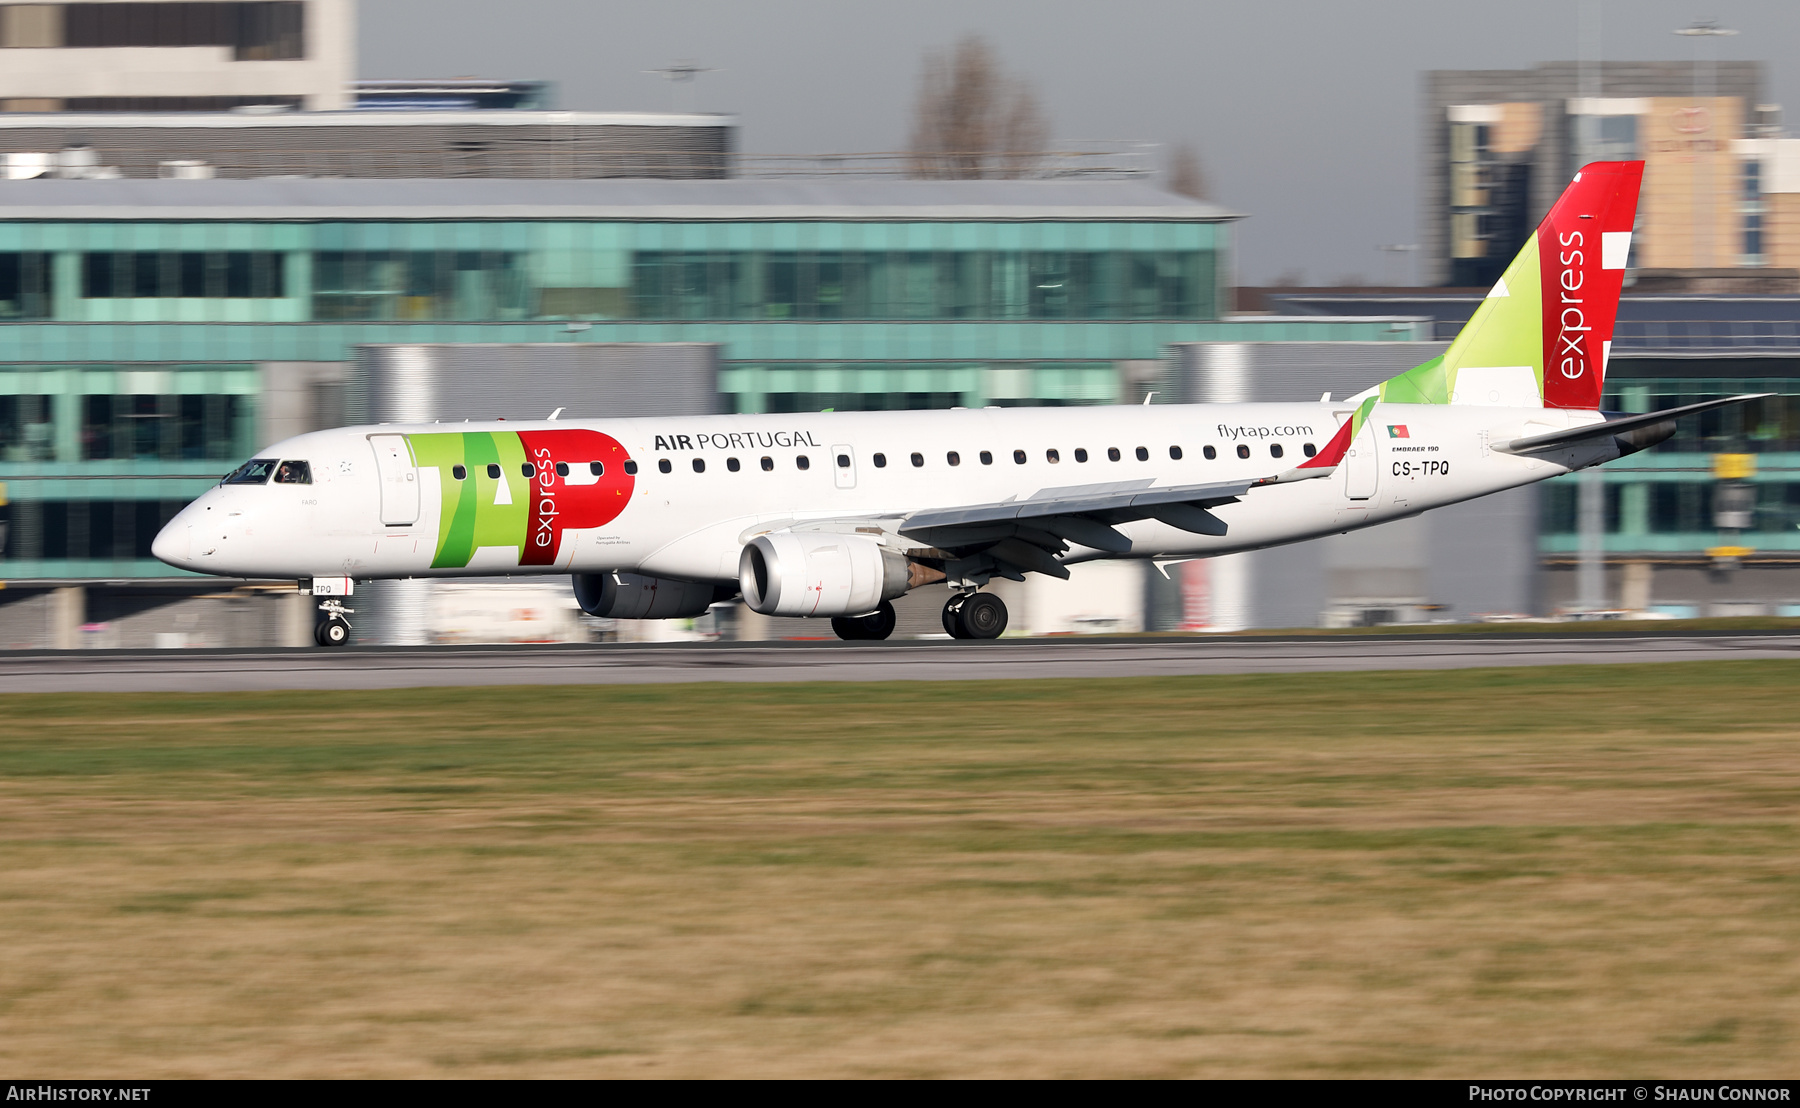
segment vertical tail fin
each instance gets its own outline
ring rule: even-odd
[[[1579,172],[1444,354],[1380,385],[1374,394],[1386,402],[1522,406],[1592,410],[1599,405],[1635,216],[1644,162],[1592,162]]]

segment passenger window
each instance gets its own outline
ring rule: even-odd
[[[1216,449],[1213,445],[1208,445],[1203,448],[1203,455],[1205,459],[1210,460],[1216,459],[1217,453]]]
[[[848,454],[840,454],[836,456],[836,463],[838,467],[846,469],[850,468],[850,458]]]
[[[535,476],[536,472],[535,466],[528,462],[521,465],[521,475],[527,478],[531,478]]]
[[[885,468],[887,461],[884,453],[878,453],[872,454],[872,459],[873,465],[877,468]]]
[[[991,452],[984,450],[979,453],[979,460],[982,465],[989,465],[993,464],[993,456]]]
[[[452,475],[455,480],[462,481],[466,479],[467,475],[467,469],[462,465],[459,464],[452,467]]]
[[[917,452],[910,453],[910,461],[913,467],[918,468],[924,466],[924,459],[922,454]]]
[[[658,460],[658,469],[660,473],[667,474],[672,473],[672,464],[667,458]]]
[[[704,473],[706,468],[704,459],[697,457],[692,459],[692,468],[695,473]]]
[[[288,460],[282,462],[276,471],[273,479],[275,483],[290,484],[311,484],[310,467],[308,461]]]
[[[589,473],[593,476],[603,476],[605,472],[605,468],[603,463],[599,461],[593,461],[589,463]]]
[[[1016,449],[1013,453],[1013,460],[1017,464],[1024,465],[1027,461],[1027,456],[1025,451]]]
[[[638,470],[638,463],[634,460],[628,460],[623,463],[624,472],[628,475],[636,476]],[[600,463],[593,463],[597,466]]]
[[[1241,459],[1248,459],[1251,455],[1250,448],[1246,445],[1239,445],[1236,450],[1237,456]]]
[[[1305,443],[1303,446],[1303,452],[1306,457],[1311,458],[1316,456],[1316,446],[1312,443]]]
[[[501,467],[497,464],[488,464],[486,468],[487,475],[490,479],[498,480],[502,477]]]
[[[760,459],[760,466],[763,471],[772,471],[774,468],[774,463],[772,457],[765,456]]]
[[[799,455],[796,460],[797,468],[801,470],[808,470],[810,467],[810,460],[808,456],[804,455]]]
[[[1046,450],[1046,457],[1047,461],[1053,464],[1060,462],[1060,453],[1058,449],[1054,448],[1050,448]]]
[[[1169,449],[1169,455],[1172,460],[1181,460],[1183,457],[1183,449],[1178,445],[1172,445]]]
[[[726,462],[726,466],[729,472],[735,473],[740,471],[740,460],[734,457],[729,457]]]
[[[267,483],[277,463],[277,459],[255,459],[244,464],[221,480],[221,484],[245,484],[262,485]]]
[[[1142,446],[1135,448],[1135,458],[1141,462],[1148,460],[1148,452],[1147,448]]]
[[[1074,452],[1074,458],[1079,463],[1084,463],[1088,461],[1088,452],[1083,448],[1077,448]]]
[[[960,454],[955,451],[949,451],[946,455],[946,461],[949,466],[955,467],[960,465]]]
[[[556,462],[554,468],[556,475],[560,477],[565,477],[569,476],[570,470],[568,463],[564,462]]]
[[[1282,458],[1284,454],[1283,447],[1279,444],[1271,444],[1270,451],[1272,457],[1278,459]]]
[[[1107,454],[1110,461],[1116,462],[1121,460],[1121,453],[1117,447],[1107,449]]]

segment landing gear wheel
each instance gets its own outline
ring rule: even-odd
[[[333,616],[317,624],[315,631],[315,640],[320,646],[331,647],[344,645],[350,637],[350,624],[341,617]]]
[[[894,630],[898,619],[891,602],[883,601],[875,612],[861,617],[835,617],[830,620],[833,631],[841,640],[862,641],[877,641],[887,639]]]
[[[957,621],[964,633],[959,637],[975,639],[996,639],[1003,633],[1008,623],[1008,613],[1006,607],[999,597],[988,593],[977,593],[967,597],[959,607]]]
[[[942,613],[942,622],[945,632],[953,638],[958,639],[970,637],[961,624],[960,613],[962,606],[969,596],[965,594],[959,594],[951,598],[944,607]]]
[[[328,597],[319,603],[318,608],[321,617],[315,626],[315,642],[322,647],[344,646],[350,638],[351,627],[345,616],[354,612],[335,597]]]

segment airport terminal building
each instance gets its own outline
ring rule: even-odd
[[[713,410],[748,412],[1130,402],[1152,389],[1171,344],[1210,341],[1399,341],[1428,337],[1429,322],[1378,317],[1228,317],[1232,212],[1130,181],[632,180],[25,180],[0,185],[0,459],[5,501],[0,573],[16,588],[169,582],[179,576],[148,556],[158,526],[235,462],[275,438],[356,416],[351,378],[358,348],[370,344],[711,344],[717,348]],[[572,414],[606,414],[607,382],[588,380],[586,395],[566,400]],[[432,419],[500,414],[443,410]]]
[[[180,640],[224,645],[306,641],[306,608],[272,617],[256,592],[175,572],[148,555],[161,523],[258,447],[313,428],[382,419],[539,418],[558,406],[580,415],[843,410],[1301,399],[1353,393],[1437,354],[1479,297],[1453,290],[1275,296],[1263,311],[1232,312],[1232,212],[1129,180],[920,181],[835,179],[554,180],[368,179],[24,180],[0,184],[0,580],[0,646],[141,645],[164,632],[141,614],[184,597],[230,595],[231,620]],[[1584,539],[1578,477],[1362,533],[1184,567],[1167,577],[1135,565],[1083,570],[1083,589],[1036,582],[1009,600],[1027,630],[1301,625],[1545,612],[1574,607],[1660,608],[1671,614],[1786,613],[1800,603],[1800,411],[1787,399],[1707,416],[1664,445],[1600,472]],[[1627,295],[1607,401],[1629,412],[1739,391],[1800,392],[1800,297],[1775,293],[1649,296]],[[396,407],[391,382],[423,365],[448,384]],[[1583,543],[1599,545],[1600,600],[1577,585]],[[1713,455],[1753,457],[1722,479]]]

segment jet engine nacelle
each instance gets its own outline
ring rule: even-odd
[[[882,602],[902,595],[909,588],[909,567],[905,557],[866,535],[786,531],[756,536],[741,552],[739,581],[746,605],[764,615],[795,616],[843,616],[874,612]]]
[[[574,592],[581,610],[593,616],[626,619],[654,619],[693,618],[704,614],[712,603],[731,598],[730,591],[710,583],[668,578],[657,578],[622,572],[573,575]]]

